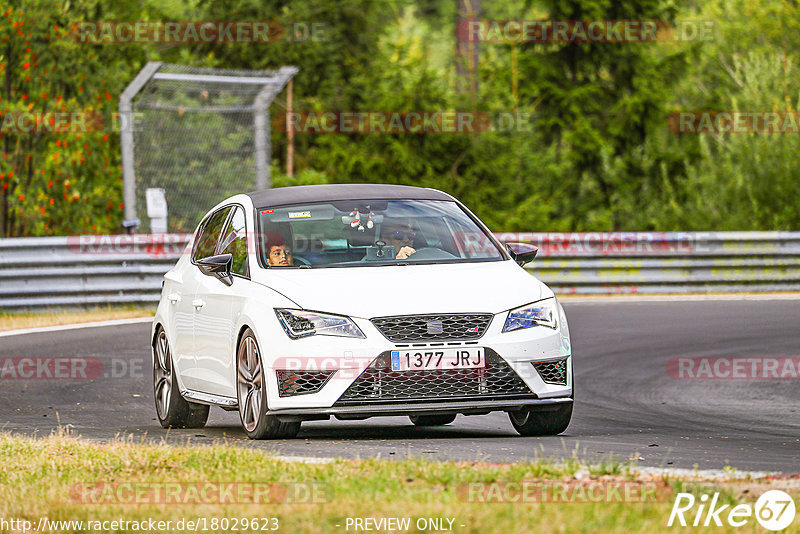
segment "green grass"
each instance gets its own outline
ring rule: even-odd
[[[140,520],[150,518],[177,521],[183,518],[235,518],[278,517],[281,532],[344,532],[347,517],[411,517],[412,523],[421,517],[454,517],[453,532],[655,532],[664,530],[676,489],[718,490],[712,483],[696,484],[681,480],[641,475],[627,465],[612,461],[587,466],[576,459],[559,464],[547,460],[509,464],[436,462],[417,458],[402,461],[366,460],[337,460],[327,463],[284,462],[264,452],[223,443],[208,447],[181,447],[119,440],[104,444],[88,443],[62,433],[38,440],[0,433],[0,518],[25,518],[35,523],[45,516],[52,520]],[[574,476],[598,483],[647,483],[658,487],[659,498],[643,503],[546,502],[469,502],[468,483],[518,482],[539,483],[575,482]],[[255,503],[246,495],[244,504],[154,504],[145,499],[142,504],[132,504],[130,494],[107,490],[120,482],[137,483],[139,488],[162,488],[171,483],[184,483],[182,498],[189,498],[189,487],[200,484],[235,483],[250,488],[264,483],[275,489],[311,490],[317,502],[282,502],[282,492],[272,493],[268,502]],[[736,488],[730,486],[721,490],[732,503]],[[83,495],[78,489],[100,488],[99,493]]]
[[[155,304],[151,305],[135,304],[122,304],[118,305],[97,306],[85,309],[69,309],[53,308],[31,311],[13,311],[0,309],[0,331],[90,322],[143,317],[153,317],[156,308]]]

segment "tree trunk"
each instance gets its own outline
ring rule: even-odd
[[[480,51],[480,40],[470,40],[470,32],[468,32],[468,25],[470,20],[479,20],[481,15],[481,0],[456,0],[456,57],[457,89],[461,92],[468,91],[472,93],[473,98],[477,97],[478,89],[478,70]]]

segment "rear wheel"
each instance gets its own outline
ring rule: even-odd
[[[438,426],[450,424],[455,420],[457,414],[443,414],[441,415],[429,415],[409,416],[412,423],[416,426]]]
[[[167,428],[200,428],[204,426],[207,420],[210,406],[187,402],[180,394],[177,388],[170,346],[163,328],[159,327],[154,344],[154,358],[153,375],[154,393],[157,416],[162,427]]]
[[[510,420],[513,426],[520,435],[527,436],[537,436],[556,435],[565,431],[570,423],[573,406],[573,402],[558,404],[552,406],[538,407],[526,407],[518,411],[508,412]]]
[[[248,328],[242,337],[237,352],[237,389],[238,407],[242,425],[247,435],[252,439],[285,439],[295,437],[299,431],[301,422],[280,422],[277,417],[266,415],[267,407],[266,383],[257,342],[252,331]]]

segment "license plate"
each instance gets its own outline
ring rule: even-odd
[[[442,349],[427,349],[391,352],[391,365],[392,371],[407,371],[453,369],[463,369],[486,368],[484,348],[444,348]]]

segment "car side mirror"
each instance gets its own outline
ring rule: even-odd
[[[228,286],[232,285],[233,279],[231,275],[232,261],[233,257],[230,252],[225,254],[215,255],[204,258],[197,261],[198,266],[203,274],[211,276],[215,276]]]
[[[510,243],[504,243],[513,260],[521,266],[523,266],[534,259],[538,252],[538,247],[527,243],[519,243],[514,242]]]

